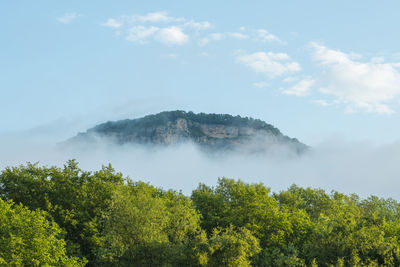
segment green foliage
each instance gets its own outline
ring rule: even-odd
[[[202,113],[196,114],[192,112],[188,112],[177,110],[175,111],[169,111],[163,112],[153,115],[149,115],[142,118],[130,120],[123,120],[111,122],[111,121],[98,125],[93,128],[88,130],[88,132],[94,132],[105,135],[132,135],[133,133],[136,135],[149,135],[148,129],[154,128],[160,126],[165,126],[179,119],[185,119],[193,123],[221,125],[240,127],[247,127],[259,130],[265,130],[276,136],[283,137],[282,133],[275,127],[260,120],[246,117],[234,116],[227,114],[208,114]],[[198,137],[204,135],[201,129],[193,125],[190,129],[193,136]],[[298,142],[295,138],[290,140]]]
[[[280,247],[291,241],[296,242],[303,240],[310,223],[308,216],[304,211],[289,211],[280,207],[278,202],[274,197],[270,195],[270,190],[262,184],[246,184],[240,181],[235,182],[233,179],[220,178],[216,188],[212,188],[202,185],[192,192],[192,199],[196,207],[203,216],[202,227],[210,234],[214,228],[221,227],[227,227],[231,224],[237,227],[244,227],[251,231],[260,241],[262,246],[273,246]]]
[[[275,193],[274,196],[280,204],[281,206],[285,206],[292,210],[305,210],[309,215],[311,219],[315,219],[320,216],[321,212],[325,211],[329,209],[331,205],[331,201],[330,197],[324,190],[318,189],[305,188],[301,188],[293,184],[287,191],[283,191],[278,194]]]
[[[36,164],[7,168],[0,173],[0,265],[31,266],[82,266],[86,257],[90,266],[400,266],[400,205],[396,200],[373,197],[362,200],[357,195],[347,195],[336,192],[328,193],[320,189],[303,188],[293,185],[287,190],[272,194],[263,184],[250,184],[225,178],[219,179],[217,186],[211,187],[201,184],[189,197],[174,191],[165,191],[144,183],[125,180],[109,166],[93,173],[81,170],[75,161],[68,161],[64,168],[50,167],[40,167]]]
[[[299,252],[297,248],[292,244],[288,244],[285,248],[281,249],[276,247],[266,247],[254,258],[253,262],[258,266],[275,266],[279,267],[288,266],[295,267],[306,266],[305,261],[299,257]]]
[[[0,195],[3,200],[12,200],[17,203],[21,203],[25,206],[32,210],[41,209],[47,211],[58,225],[64,230],[68,250],[70,255],[73,255],[93,261],[96,251],[102,244],[102,238],[100,234],[99,221],[101,213],[105,210],[113,194],[115,186],[123,183],[122,175],[114,171],[111,166],[105,167],[95,173],[85,172],[80,169],[75,161],[68,161],[63,169],[55,167],[39,167],[35,164],[10,168],[6,168],[0,175]]]
[[[105,216],[105,229],[104,234],[106,242],[104,247],[100,251],[99,256],[102,261],[111,265],[126,266],[193,266],[199,261],[195,255],[196,236],[200,234],[199,215],[193,208],[189,198],[171,191],[164,192],[146,184],[140,182],[121,187],[115,193],[108,211]]]
[[[246,117],[234,116],[227,114],[208,114],[202,113],[196,114],[192,112],[187,112],[179,110],[174,111],[166,111],[153,115],[149,115],[139,119],[131,120],[124,120],[113,122],[109,122],[96,126],[93,130],[100,132],[123,130],[129,130],[130,127],[135,127],[142,128],[167,124],[167,123],[175,121],[180,118],[189,120],[190,121],[205,124],[215,124],[237,126],[244,126],[259,129],[263,129],[268,130],[277,135],[281,134],[278,129],[260,120]]]
[[[83,266],[84,262],[80,261],[76,258],[71,258],[66,255],[65,241],[59,238],[61,231],[57,224],[46,219],[47,214],[41,210],[31,211],[21,205],[14,205],[11,201],[5,202],[0,199],[0,266]]]
[[[250,258],[260,251],[259,240],[253,236],[250,231],[245,228],[239,228],[235,230],[233,226],[224,229],[216,228],[214,229],[209,241],[209,257],[208,266],[218,267],[223,266],[235,267],[236,266],[251,266]]]
[[[311,216],[312,224],[307,239],[299,249],[307,262],[317,262],[321,266],[377,266],[381,265],[398,266],[400,248],[398,231],[393,226],[399,223],[398,203],[391,199],[385,200],[374,197],[362,201],[355,195],[349,196],[335,192],[330,195],[319,189],[305,189],[293,186],[288,190],[274,195],[281,205],[294,210],[303,209]]]
[[[209,114],[188,112],[177,110],[175,111],[168,111],[131,120],[129,119],[117,121],[111,121],[100,124],[90,129],[85,133],[80,133],[76,136],[68,141],[73,143],[82,141],[87,142],[95,142],[99,136],[109,138],[117,144],[132,143],[158,145],[169,145],[187,141],[192,141],[208,152],[222,151],[233,149],[240,145],[248,144],[251,139],[258,139],[263,135],[266,137],[274,136],[275,142],[286,146],[295,152],[300,154],[309,148],[296,139],[285,136],[275,127],[260,120],[246,117],[234,116],[227,114]],[[215,135],[204,128],[215,128],[218,132],[220,127],[226,128],[228,134],[223,137]],[[247,131],[251,129],[254,131]]]

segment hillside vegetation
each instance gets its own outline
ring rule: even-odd
[[[227,114],[208,114],[202,113],[196,114],[192,112],[178,111],[167,111],[153,115],[149,115],[142,118],[130,120],[111,121],[96,126],[83,133],[79,134],[70,140],[70,142],[77,141],[84,142],[93,141],[94,137],[106,137],[118,144],[140,144],[163,145],[172,145],[190,141],[209,151],[219,151],[239,149],[251,152],[258,151],[266,151],[277,146],[284,146],[296,152],[303,152],[307,147],[296,139],[285,136],[275,127],[260,120],[246,117],[234,116]]]
[[[400,266],[400,204],[392,199],[381,199],[373,196],[362,200],[356,195],[347,195],[337,192],[328,193],[320,189],[302,188],[295,185],[284,191],[273,193],[263,183],[252,184],[221,177],[215,187],[200,184],[189,197],[173,190],[164,190],[142,182],[129,180],[108,165],[96,172],[88,172],[80,169],[76,161],[68,161],[63,168],[53,167],[43,167],[33,164],[5,168],[0,175],[0,264],[6,266],[109,266]]]

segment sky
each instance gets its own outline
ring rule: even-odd
[[[283,133],[296,138],[310,145],[315,145],[332,136],[339,136],[352,140],[368,140],[379,145],[397,141],[399,134],[400,66],[399,1],[135,1],[2,1],[0,11],[0,109],[1,133],[38,130],[64,133],[61,139],[105,121],[137,117],[166,110],[182,110],[211,113],[226,113],[262,119],[280,129]]]
[[[67,159],[76,158],[84,169],[96,170],[108,162],[128,176],[148,181],[155,185],[189,192],[200,182],[215,184],[217,177],[226,176],[252,182],[263,182],[275,190],[285,189],[292,184],[353,192],[366,196],[372,194],[400,199],[398,175],[400,152],[400,68],[399,1],[342,0],[332,1],[208,1],[129,1],[84,1],[4,0],[0,5],[0,168],[32,162],[62,166]],[[278,128],[286,135],[297,138],[312,148],[306,155],[295,159],[281,155],[250,156],[238,153],[225,158],[211,158],[202,154],[191,144],[156,151],[130,145],[122,147],[111,145],[106,141],[89,149],[82,146],[63,151],[57,144],[102,122],[138,117],[163,111],[177,110],[238,115],[262,119]]]

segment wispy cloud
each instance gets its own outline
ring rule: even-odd
[[[337,102],[345,105],[348,112],[361,111],[373,112],[381,114],[388,114],[393,113],[392,104],[399,99],[400,93],[400,81],[399,62],[391,63],[385,63],[383,58],[373,59],[368,62],[360,62],[360,56],[353,53],[345,53],[341,51],[332,49],[318,43],[311,43],[312,53],[313,60],[321,66],[323,73],[320,78],[322,85],[319,91],[327,95],[333,96]]]
[[[61,23],[66,24],[70,23],[74,20],[79,16],[79,14],[75,12],[71,12],[73,13],[66,13],[61,16],[57,18],[57,21]]]
[[[149,27],[143,26],[135,26],[131,28],[128,31],[126,38],[129,41],[134,42],[145,43],[148,38],[153,35],[160,30],[159,29],[158,27],[150,26]]]
[[[237,62],[243,64],[251,69],[256,72],[264,74],[272,78],[278,76],[290,73],[294,73],[300,71],[301,67],[299,63],[293,60],[285,53],[262,52],[258,52],[250,54],[239,52],[236,57]]]
[[[158,11],[158,12],[147,13],[146,15],[142,15],[136,14],[131,17],[132,20],[136,22],[147,23],[147,22],[158,23],[163,22],[161,23],[176,22],[181,22],[186,20],[183,18],[181,18],[169,16],[167,12],[162,11]]]
[[[173,27],[164,28],[159,30],[156,36],[156,39],[167,45],[182,45],[187,43],[189,39],[188,35],[185,34],[180,27],[172,26]]]
[[[305,77],[307,78],[302,79],[289,88],[284,90],[283,93],[285,94],[299,96],[305,96],[309,94],[315,82],[315,80],[310,77]]]
[[[149,38],[153,38],[158,41],[164,44],[169,45],[182,45],[188,42],[189,38],[182,30],[180,27],[175,26],[164,28],[160,28],[152,26],[134,26],[128,30],[128,33],[126,38],[128,41],[141,43],[144,44]]]
[[[240,27],[237,31],[213,33],[207,35],[207,36],[200,38],[198,43],[201,47],[207,45],[213,41],[218,41],[230,38],[238,39],[243,40],[249,40],[261,42],[266,43],[270,43],[287,44],[276,36],[270,33],[264,29],[252,30],[248,30],[244,27]]]
[[[185,27],[194,28],[192,29],[199,30],[204,30],[212,28],[213,26],[210,22],[206,21],[201,22],[197,22],[192,20],[187,22],[186,22],[182,25]]]
[[[268,30],[263,29],[259,29],[255,31],[256,34],[255,39],[259,40],[263,42],[270,43],[274,42],[282,44],[286,44],[276,36],[267,31]]]
[[[119,20],[111,18],[109,19],[104,23],[102,25],[107,27],[116,28],[121,28],[119,27],[123,26],[123,22]]]
[[[230,32],[227,34],[231,37],[238,39],[248,39],[249,37],[248,35],[238,32]]]
[[[195,35],[200,31],[210,29],[213,25],[207,21],[200,21],[188,20],[184,18],[170,16],[166,11],[158,11],[145,14],[146,15],[136,14],[130,16],[124,15],[114,18],[110,18],[101,25],[107,27],[117,29],[119,34],[125,34],[126,40],[137,43],[144,44],[150,40],[159,42],[168,46],[177,45],[183,45],[188,43],[191,34]]]
[[[154,40],[158,41],[169,46],[187,44],[189,39],[195,39],[199,46],[205,46],[213,42],[229,39],[248,40],[269,43],[278,43],[283,44],[285,43],[276,36],[264,29],[250,30],[243,27],[230,31],[207,33],[207,31],[215,27],[210,21],[198,21],[188,18],[171,16],[166,11],[158,11],[145,14],[123,15],[112,18],[108,18],[105,22],[100,25],[111,28],[116,29],[118,34],[126,34],[126,39],[133,42],[144,44],[149,41],[150,37]]]

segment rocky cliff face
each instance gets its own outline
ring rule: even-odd
[[[144,117],[138,119],[117,121],[104,123],[90,129],[85,133],[81,133],[72,139],[72,141],[81,140],[88,140],[94,136],[107,137],[119,144],[133,143],[137,144],[172,145],[190,141],[196,143],[202,148],[208,150],[226,150],[243,149],[250,152],[263,151],[270,149],[273,147],[284,146],[299,153],[305,150],[307,146],[294,139],[285,136],[276,128],[260,120],[222,114],[195,114],[191,112],[177,111],[170,111]]]

